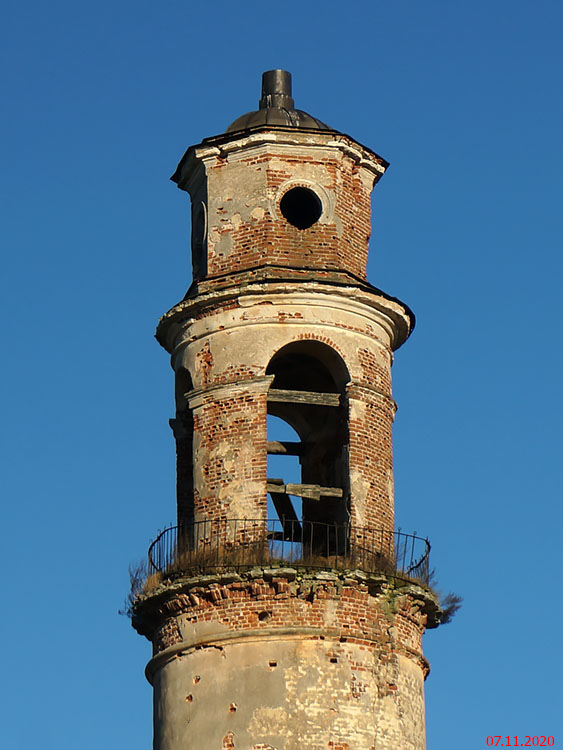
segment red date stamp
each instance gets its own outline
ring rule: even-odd
[[[486,739],[486,746],[493,747],[550,747],[554,746],[555,740],[553,736],[512,736],[498,736],[488,736]]]

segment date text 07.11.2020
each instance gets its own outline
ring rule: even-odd
[[[486,745],[490,747],[492,746],[507,747],[550,747],[554,746],[555,741],[553,736],[519,736],[498,736],[488,736],[486,739]]]

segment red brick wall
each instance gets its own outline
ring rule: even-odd
[[[394,523],[392,461],[392,427],[394,416],[394,408],[390,401],[369,389],[357,385],[353,385],[347,390],[351,401],[349,429],[350,442],[349,453],[350,470],[352,477],[352,502],[351,507],[352,521],[362,527],[381,528],[392,532]],[[362,413],[360,417],[354,417],[353,399],[361,405]],[[354,494],[354,477],[358,477],[356,490]]]
[[[350,409],[349,433],[350,437],[350,470],[362,475],[362,498],[357,492],[357,501],[352,503],[352,520],[362,526],[393,531],[394,521],[393,479],[392,475],[393,461],[392,430],[395,413],[395,404],[391,396],[390,351],[378,361],[373,351],[360,347],[358,354],[362,374],[348,389],[349,398],[361,405],[360,409]]]
[[[195,478],[194,485],[194,520],[236,518],[265,518],[266,508],[266,473],[267,463],[266,440],[266,393],[240,392],[236,395],[226,396],[207,395],[202,405],[195,408],[193,413]],[[235,508],[230,507],[235,496],[240,502]],[[243,510],[240,503],[244,503]]]
[[[426,673],[428,666],[422,655],[421,641],[427,618],[419,609],[416,601],[409,594],[390,599],[385,593],[374,595],[370,593],[367,585],[355,581],[342,585],[342,580],[324,581],[311,575],[307,578],[291,581],[283,577],[249,579],[225,584],[194,585],[189,589],[168,598],[165,608],[169,616],[164,616],[153,637],[153,648],[155,654],[182,641],[176,618],[181,614],[190,623],[221,622],[227,630],[236,631],[290,627],[317,628],[337,636],[345,649],[345,642],[365,644],[366,648],[373,648],[373,644],[389,655],[400,653],[416,661]],[[339,646],[335,644],[333,657],[338,658]],[[395,625],[395,635],[390,637],[390,628]]]
[[[332,160],[299,154],[292,158],[285,153],[272,150],[270,154],[246,158],[237,164],[243,164],[250,170],[265,166],[267,192],[275,194],[284,183],[291,179],[291,187],[302,185],[315,188],[307,181],[294,180],[296,170],[307,164],[321,166],[330,174],[331,184],[324,186],[335,198],[335,214],[341,225],[341,230],[335,221],[316,223],[308,229],[300,230],[291,225],[283,216],[280,209],[281,194],[277,196],[275,217],[267,210],[263,217],[243,221],[235,229],[230,219],[234,211],[231,197],[227,198],[218,210],[217,217],[210,216],[210,224],[218,224],[219,234],[231,234],[232,246],[228,255],[208,249],[208,276],[237,272],[267,263],[274,265],[302,267],[321,270],[341,269],[365,279],[369,239],[371,231],[371,213],[370,192],[361,181],[357,165],[348,157],[338,152]],[[229,169],[229,161],[218,160],[217,165],[210,169],[209,182],[213,184],[214,171]],[[284,168],[273,169],[268,166],[273,159],[284,164]]]
[[[219,368],[207,342],[195,356],[194,380],[197,388],[233,383],[234,393],[210,391],[193,410],[194,447],[194,468],[193,499],[195,519],[260,518],[266,513],[266,393],[253,390],[252,378],[264,375],[264,362],[250,366],[237,363],[237,347]],[[359,348],[352,384],[348,386],[349,410],[348,436],[349,446],[348,460],[343,467],[345,478],[342,484],[346,493],[350,492],[351,521],[357,526],[393,531],[392,427],[396,408],[391,396],[390,365],[391,353],[384,350],[376,357],[376,349]],[[179,498],[185,506],[192,489],[189,459],[179,452],[178,474]],[[346,360],[350,358],[330,335],[297,333],[294,341],[318,341],[329,346]],[[240,502],[233,512],[228,505],[236,497],[244,497],[244,514],[240,510]],[[248,391],[244,389],[244,380],[249,380]],[[322,321],[322,309],[317,314]],[[186,512],[179,507],[180,516]]]

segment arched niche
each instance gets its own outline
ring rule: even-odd
[[[177,512],[178,524],[180,528],[189,526],[194,520],[194,506],[193,497],[194,493],[193,476],[193,416],[186,396],[193,388],[193,382],[189,371],[182,367],[175,372],[175,392],[176,414],[171,424],[176,442],[177,480]]]

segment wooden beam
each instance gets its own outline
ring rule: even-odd
[[[304,446],[301,442],[285,441],[268,441],[267,446],[267,453],[273,455],[294,455],[299,456],[304,454]]]
[[[343,497],[343,492],[341,488],[323,487],[312,484],[286,484],[286,490],[288,494],[309,498],[307,499],[320,499],[320,497]]]
[[[274,389],[270,388],[267,395],[268,402],[285,402],[324,406],[337,407],[340,405],[340,395],[337,393],[326,393],[279,389]]]
[[[313,484],[282,484],[283,480],[267,479],[267,490],[273,497],[273,493],[299,496],[303,498],[318,500],[322,497],[343,497],[343,491],[341,488],[327,487],[323,487]]]

